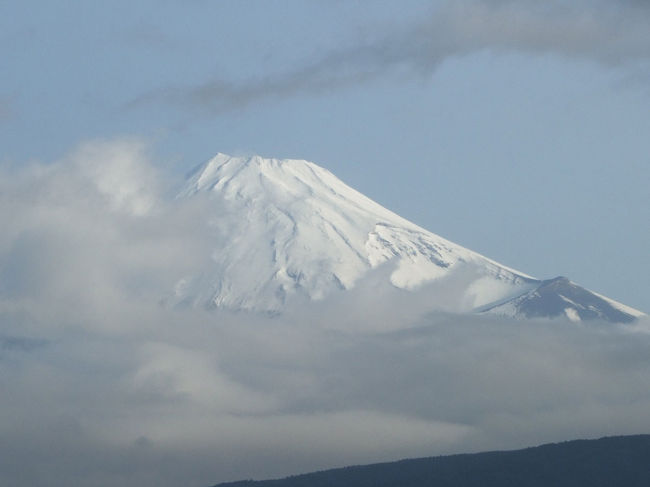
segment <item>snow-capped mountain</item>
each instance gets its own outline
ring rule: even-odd
[[[589,318],[596,315],[615,321],[629,321],[638,313],[615,302],[606,300],[581,288],[580,296],[569,293],[562,302],[565,307],[551,306],[548,313],[530,311],[543,306],[537,296],[564,292],[564,288],[558,290],[549,288],[547,283],[505,266],[432,233],[391,212],[345,184],[328,171],[308,161],[268,159],[260,157],[235,157],[219,154],[189,175],[179,198],[207,197],[215,212],[209,223],[214,235],[214,249],[209,264],[200,276],[187,276],[175,288],[175,301],[196,305],[276,312],[294,297],[301,296],[314,300],[322,299],[337,290],[347,290],[361,284],[371,270],[382,267],[388,269],[388,278],[394,287],[406,290],[416,290],[452,277],[457,288],[454,310],[463,312],[485,310],[523,316],[551,316],[564,313],[571,317]],[[605,303],[617,312],[590,313],[584,310]]]
[[[581,287],[565,277],[561,276],[553,279],[541,281],[536,288],[504,303],[500,303],[486,307],[485,311],[492,313],[527,318],[565,316],[573,321],[579,321],[595,319],[622,323],[631,322],[645,314],[634,309]]]

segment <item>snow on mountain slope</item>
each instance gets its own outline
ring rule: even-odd
[[[373,269],[388,266],[390,283],[397,288],[407,290],[423,289],[427,284],[435,283],[453,286],[454,296],[446,309],[461,312],[484,311],[521,317],[545,317],[566,316],[573,320],[597,318],[626,323],[644,314],[614,301],[586,290],[563,278],[542,281],[507,267],[430,232],[393,213],[345,184],[328,171],[308,161],[268,159],[257,156],[240,158],[219,154],[198,168],[188,179],[178,198],[207,198],[212,217],[208,223],[214,237],[214,250],[201,275],[188,276],[176,285],[174,301],[191,305],[272,312],[278,312],[293,296],[319,300],[338,290],[346,290],[360,285]]]
[[[488,307],[485,311],[496,314],[518,317],[534,318],[541,317],[556,317],[565,316],[572,321],[579,321],[595,319],[600,319],[613,322],[628,323],[644,315],[643,313],[610,299],[592,292],[572,282],[566,278],[561,276],[556,278],[542,281],[538,287],[504,303]]]
[[[343,183],[327,170],[307,161],[267,159],[256,156],[243,158],[219,154],[191,174],[179,197],[184,199],[207,193],[215,210],[214,217],[209,223],[215,231],[215,248],[210,265],[201,276],[189,277],[177,285],[177,300],[194,304],[277,312],[292,295],[303,295],[313,299],[321,299],[336,289],[350,289],[371,269],[387,263],[394,266],[389,281],[398,288],[412,289],[447,275],[461,264],[467,264],[478,270],[467,287],[463,301],[467,311],[508,296],[516,296],[532,288],[537,281],[523,273],[513,270],[442,238],[396,215]]]

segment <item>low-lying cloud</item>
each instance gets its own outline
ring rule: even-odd
[[[634,70],[650,60],[650,8],[642,1],[586,1],[569,2],[554,0],[544,2],[501,0],[463,0],[443,2],[431,11],[430,16],[416,24],[387,32],[381,28],[375,38],[334,48],[306,64],[276,75],[259,74],[250,78],[237,81],[220,78],[209,79],[199,85],[168,87],[144,94],[132,102],[132,106],[160,102],[215,113],[242,108],[261,100],[324,93],[397,74],[410,77],[430,76],[445,59],[486,50],[519,53],[526,55],[553,54],[572,59],[593,61],[606,66],[625,66]]]
[[[275,476],[341,465],[438,454],[526,446],[554,440],[650,432],[650,322],[622,326],[600,323],[578,324],[561,321],[517,321],[490,316],[463,316],[431,311],[440,293],[411,294],[378,286],[335,295],[313,305],[298,304],[273,318],[247,313],[171,308],[163,303],[178,278],[201,269],[212,251],[208,207],[201,201],[174,201],[167,179],[150,161],[145,146],[134,139],[88,142],[55,164],[4,170],[0,179],[0,375],[0,485],[45,485],[204,486],[230,479]]]

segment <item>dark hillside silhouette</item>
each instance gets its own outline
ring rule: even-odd
[[[597,440],[577,440],[512,451],[501,451],[404,460],[395,462],[342,468],[294,476],[283,479],[260,481],[244,481],[218,484],[218,487],[508,487],[646,487],[650,486],[650,435],[639,435],[601,438]]]

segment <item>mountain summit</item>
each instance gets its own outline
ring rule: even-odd
[[[412,291],[451,278],[458,290],[454,298],[456,312],[480,311],[501,312],[518,316],[552,316],[564,314],[573,319],[598,317],[615,321],[630,321],[641,313],[580,288],[589,298],[584,310],[580,302],[565,298],[565,307],[553,305],[547,314],[540,310],[540,301],[534,299],[540,289],[548,289],[547,283],[505,266],[432,233],[393,213],[345,184],[328,171],[309,161],[270,159],[257,156],[239,157],[218,154],[189,176],[178,198],[208,197],[214,210],[213,218],[208,222],[214,233],[215,244],[209,265],[200,276],[190,276],[176,285],[176,300],[188,304],[272,312],[279,312],[292,297],[302,296],[312,300],[319,300],[338,290],[347,290],[361,284],[374,268],[386,268],[389,281],[396,288]]]

